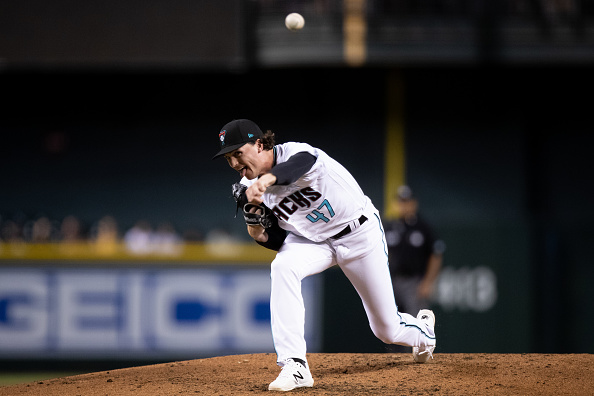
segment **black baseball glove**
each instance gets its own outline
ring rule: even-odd
[[[264,227],[268,236],[268,242],[261,242],[255,241],[260,245],[272,250],[278,251],[282,245],[287,235],[286,231],[278,225],[278,220],[271,210],[263,204],[259,205],[252,204],[248,202],[245,192],[248,188],[239,182],[232,185],[232,191],[236,204],[236,217],[240,207],[247,225],[260,225]]]
[[[243,206],[243,214],[247,225],[258,225],[263,227],[267,229],[272,226],[272,219],[274,216],[270,210],[264,205],[259,205],[248,203]]]
[[[236,215],[237,217],[237,212],[240,207],[243,211],[244,206],[248,203],[247,198],[245,192],[247,190],[247,186],[244,185],[238,182],[239,183],[234,183],[232,186],[232,191],[233,197],[236,203]]]

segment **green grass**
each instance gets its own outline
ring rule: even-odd
[[[38,381],[49,379],[58,378],[80,374],[82,373],[74,372],[4,372],[0,374],[0,386],[5,386]]]

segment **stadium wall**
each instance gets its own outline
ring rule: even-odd
[[[594,352],[594,345],[587,341],[588,318],[578,318],[579,311],[591,309],[591,302],[583,299],[592,275],[587,242],[592,240],[591,224],[594,218],[588,161],[591,141],[587,106],[577,94],[588,86],[585,71],[578,68],[549,70],[534,68],[502,69],[402,69],[406,160],[405,178],[421,201],[421,210],[447,243],[445,266],[434,303],[438,315],[441,352]],[[349,168],[378,207],[383,209],[385,120],[392,110],[386,105],[388,69],[283,69],[234,74],[151,73],[136,75],[95,73],[34,75],[22,73],[0,75],[11,101],[1,122],[4,147],[10,148],[0,161],[4,174],[0,209],[4,221],[17,211],[33,216],[43,213],[58,219],[73,213],[89,223],[108,213],[119,219],[121,233],[141,217],[155,224],[168,219],[179,229],[198,228],[205,236],[209,230],[223,228],[247,243],[241,219],[235,217],[229,186],[236,178],[224,163],[209,160],[215,150],[217,129],[229,119],[247,117],[276,132],[279,140],[305,141],[322,148]],[[322,334],[320,350],[331,352],[382,351],[383,346],[371,334],[356,295],[341,273],[333,270],[323,276]],[[46,138],[57,131],[68,138],[67,150],[58,153],[47,151]],[[9,256],[5,247],[0,252],[1,267],[13,271],[31,263]],[[297,96],[284,95],[287,81],[301,88]],[[87,268],[87,261],[74,264],[75,268]],[[5,309],[4,314],[5,324],[11,312]],[[561,312],[564,321],[552,320]],[[50,266],[62,267],[53,258]],[[64,99],[54,100],[58,90]],[[108,259],[105,266],[119,265]],[[196,266],[204,264],[197,255]]]

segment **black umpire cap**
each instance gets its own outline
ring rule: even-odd
[[[214,159],[239,148],[249,142],[254,142],[263,136],[261,129],[253,121],[246,119],[237,119],[225,124],[222,128],[219,134],[220,150],[213,158]]]

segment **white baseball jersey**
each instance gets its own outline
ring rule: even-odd
[[[316,161],[309,171],[291,184],[269,186],[263,196],[263,203],[275,213],[281,227],[290,232],[271,264],[271,297],[270,301],[271,325],[278,364],[283,365],[287,358],[297,358],[306,361],[305,322],[305,307],[301,292],[301,279],[319,273],[335,265],[339,266],[353,285],[361,298],[373,333],[384,342],[423,348],[436,345],[434,332],[418,319],[407,313],[399,312],[395,302],[389,270],[385,239],[379,213],[352,176],[345,168],[321,150],[304,143],[289,142],[274,147],[275,164],[281,164],[297,153],[306,152],[316,157]],[[351,231],[338,239],[331,238],[345,229],[348,224]],[[243,178],[240,182],[249,186],[256,181]],[[358,220],[363,214],[369,221],[362,223]]]
[[[270,208],[278,219],[281,228],[315,242],[323,241],[335,235],[341,231],[351,222],[359,218],[371,203],[351,174],[339,163],[321,150],[305,143],[288,142],[274,146],[275,164],[286,162],[290,157],[300,152],[307,152],[318,158],[311,169],[293,183],[286,185],[275,185],[268,187],[263,196],[263,203]],[[248,187],[256,181],[243,178],[240,182]]]

